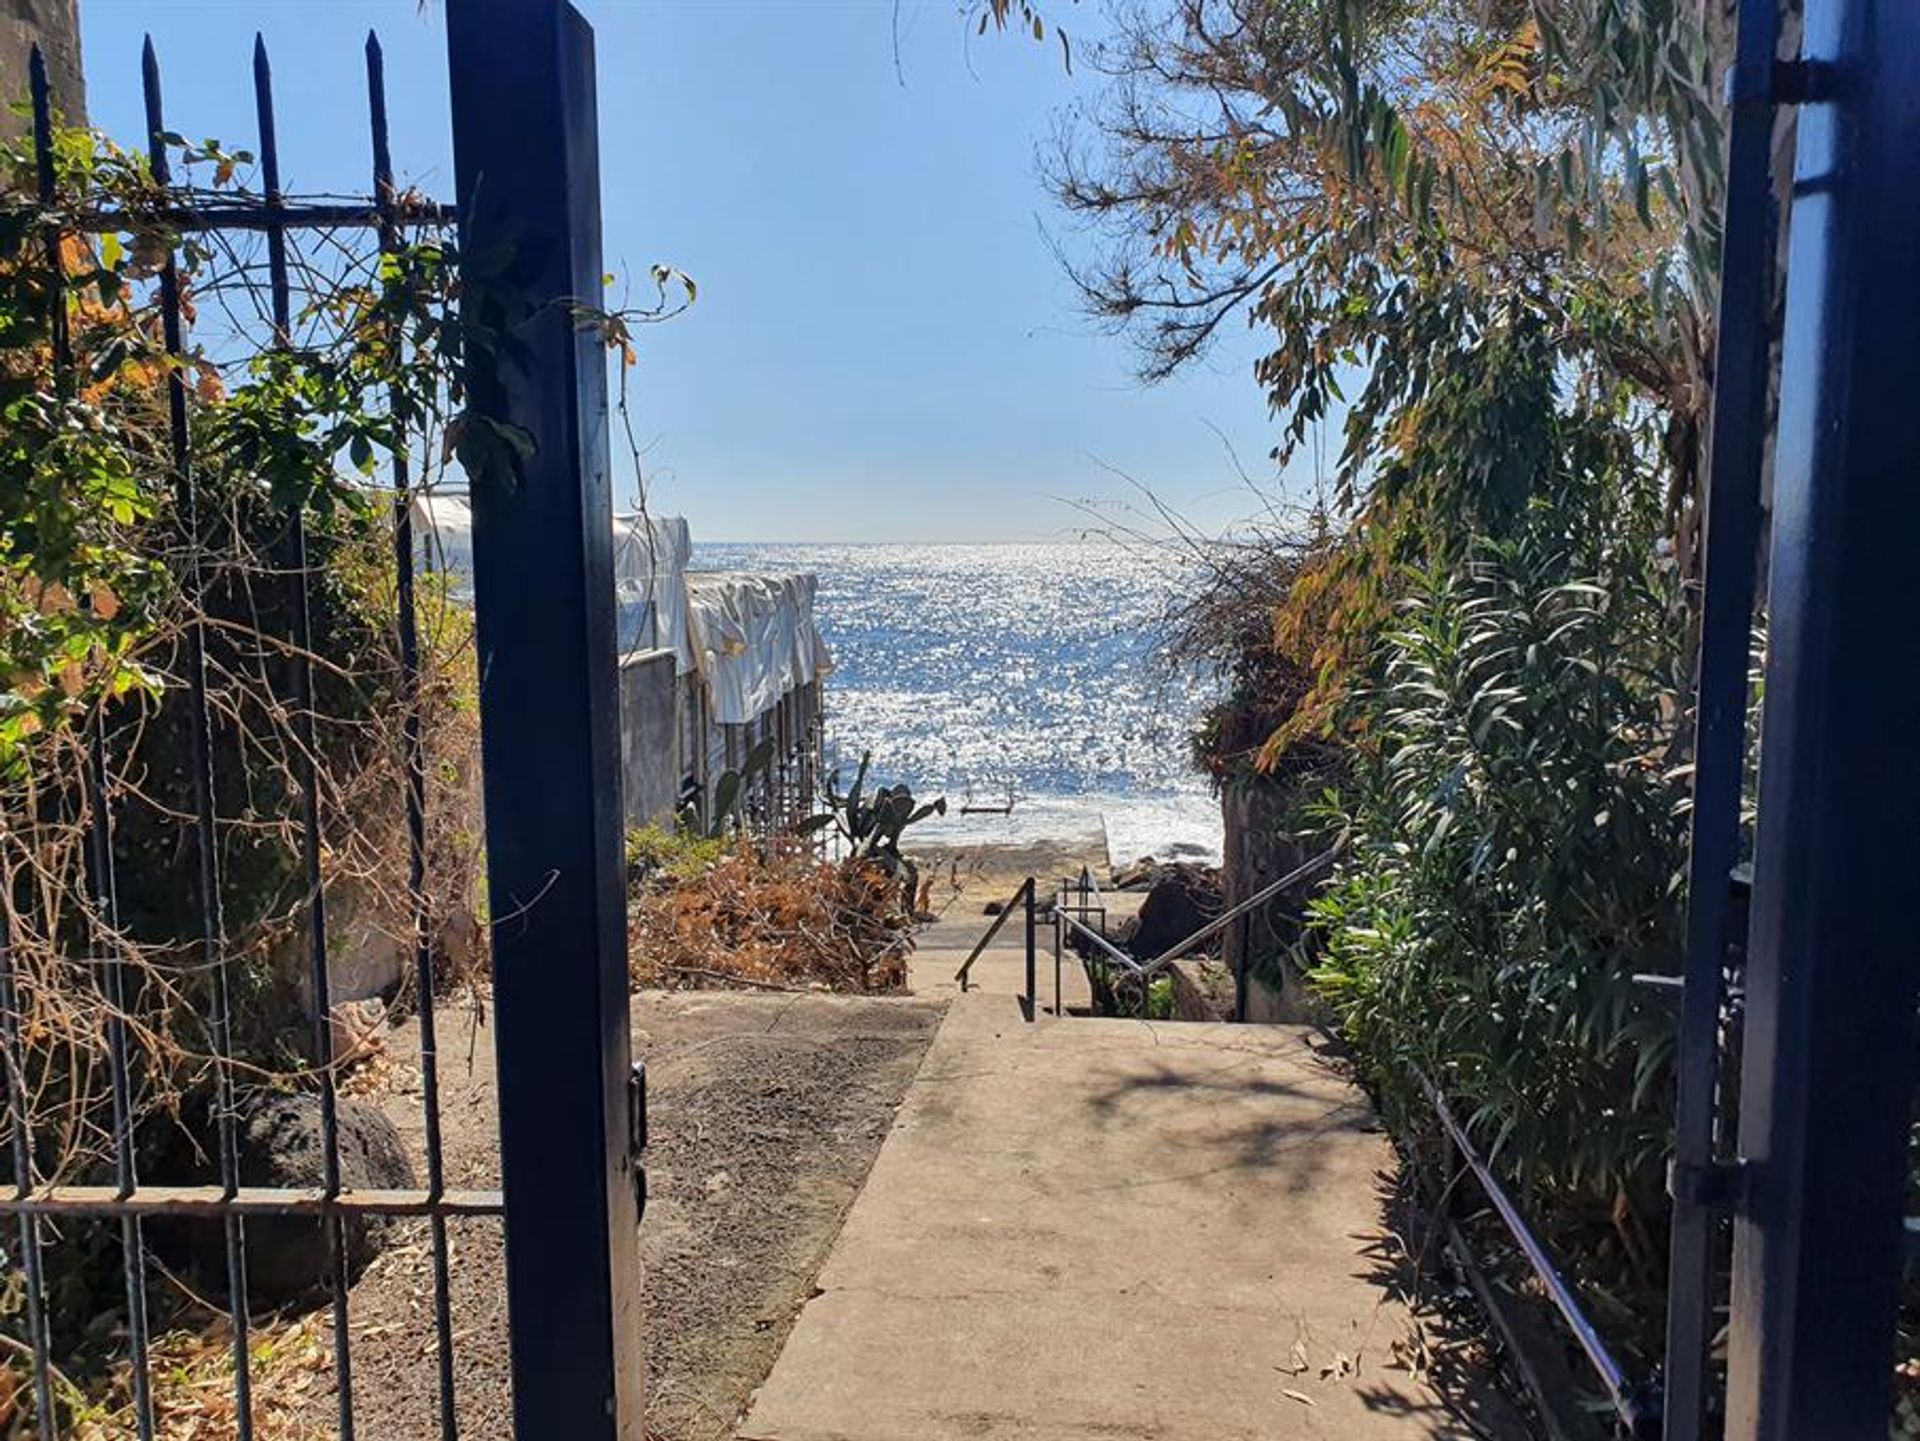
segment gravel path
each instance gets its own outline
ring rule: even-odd
[[[648,1060],[651,1111],[650,1202],[643,1233],[651,1430],[663,1441],[715,1441],[730,1436],[746,1398],[769,1369],[851,1203],[863,1182],[942,1012],[938,1005],[910,999],[706,992],[635,996],[636,1052]],[[437,1432],[432,1276],[426,1222],[409,1220],[351,1293],[355,1415],[361,1441],[412,1441]],[[509,1437],[504,1261],[498,1222],[450,1222],[452,1299],[460,1434],[469,1441]],[[497,1185],[492,1031],[452,1008],[441,1012],[443,1122],[448,1185],[463,1188]],[[418,1151],[421,1131],[417,1076],[400,1058],[376,1095]],[[330,1417],[335,1397],[329,1373],[310,1401],[315,1421]],[[400,1032],[390,1055],[412,1055],[411,1032]]]

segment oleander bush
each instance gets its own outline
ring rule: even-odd
[[[1334,882],[1312,908],[1323,946],[1312,978],[1334,1005],[1363,1068],[1406,1132],[1431,1124],[1422,1081],[1440,1089],[1502,1169],[1538,1196],[1602,1209],[1625,1205],[1656,1227],[1672,1103],[1673,1010],[1665,994],[1634,983],[1636,973],[1676,974],[1682,952],[1686,779],[1673,771],[1673,661],[1662,591],[1633,563],[1591,573],[1564,546],[1528,539],[1482,546],[1456,571],[1418,574],[1384,645],[1378,681],[1358,698],[1369,734],[1334,805],[1350,845]]]

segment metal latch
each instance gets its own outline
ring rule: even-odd
[[[632,1063],[628,1081],[629,1145],[632,1161],[632,1174],[636,1201],[637,1221],[644,1218],[647,1200],[647,1177],[642,1155],[648,1144],[648,1111],[646,1066],[644,1061],[636,1061]]]

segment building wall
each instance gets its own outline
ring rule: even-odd
[[[695,674],[676,675],[671,651],[652,651],[628,657],[621,662],[622,742],[625,817],[627,825],[671,824],[682,796],[690,791],[706,797],[725,771],[741,768],[759,741],[774,739],[777,755],[741,804],[742,819],[756,834],[788,829],[812,812],[820,771],[822,685],[817,680],[788,691],[772,708],[744,724],[727,724],[713,720],[703,686]]]
[[[0,103],[0,134],[13,135],[26,131],[29,122],[14,113],[12,105],[28,95],[28,55],[33,44],[39,43],[47,59],[57,115],[71,125],[86,123],[85,89],[81,61],[77,0],[0,0]]]
[[[681,783],[679,696],[674,652],[658,649],[624,657],[620,665],[621,741],[623,780],[623,811],[627,826],[638,827],[653,823],[670,826]]]

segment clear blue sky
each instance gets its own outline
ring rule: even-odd
[[[1069,535],[1089,524],[1072,503],[1113,504],[1129,491],[1105,466],[1128,473],[1212,528],[1251,511],[1217,427],[1253,474],[1266,475],[1273,430],[1249,371],[1255,339],[1236,329],[1207,368],[1150,389],[1132,381],[1130,348],[1082,318],[1041,228],[1073,240],[1037,175],[1036,155],[1060,113],[1098,83],[1085,68],[1066,74],[1058,47],[1008,35],[974,38],[957,0],[902,1],[897,68],[890,0],[586,0],[598,39],[605,248],[610,270],[670,261],[699,281],[700,300],[684,317],[644,333],[637,410],[656,511],[685,513],[699,539],[1030,539]],[[256,27],[273,53],[285,177],[291,191],[367,189],[362,39],[374,26],[387,46],[396,166],[421,187],[451,198],[444,42],[439,3],[385,0],[80,0],[92,122],[128,142],[140,137],[138,47],[149,30],[161,52],[171,128],[240,146],[253,144],[249,57]],[[1099,0],[1053,5],[1085,39],[1100,25]]]

